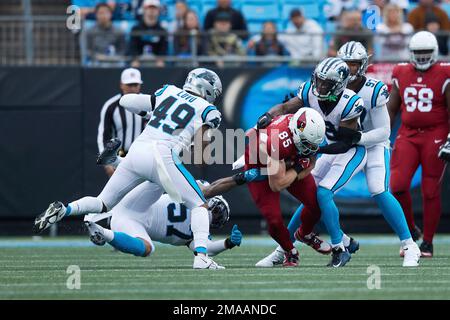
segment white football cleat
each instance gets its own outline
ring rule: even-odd
[[[91,242],[92,242],[96,245],[101,246],[105,245],[106,242],[104,234],[104,229],[98,225],[94,222],[85,220],[84,223],[88,230],[90,237]]]
[[[225,267],[218,265],[216,262],[206,255],[197,254],[194,259],[193,268],[194,269],[225,269]]]
[[[275,251],[274,251],[269,255],[259,261],[254,265],[257,267],[263,267],[268,268],[283,264],[285,256],[285,253],[283,249],[279,246],[278,246]]]
[[[400,246],[399,252],[399,256],[403,258],[405,255],[405,253],[403,249],[403,246]]]
[[[36,217],[34,224],[34,232],[39,233],[61,220],[65,216],[66,210],[65,206],[61,202],[57,201],[50,204],[48,208],[43,213]]]
[[[418,267],[419,265],[419,261],[421,256],[421,252],[417,244],[414,242],[403,247],[404,256],[403,263],[403,267]]]

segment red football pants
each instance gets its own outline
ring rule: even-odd
[[[441,214],[441,182],[445,167],[445,162],[438,158],[438,152],[439,148],[446,140],[448,132],[448,127],[442,127],[428,128],[424,130],[420,129],[410,129],[402,126],[399,131],[392,154],[390,184],[392,192],[402,206],[410,231],[415,227],[413,215],[410,187],[412,178],[419,165],[422,165],[422,181],[423,215],[424,241],[431,242],[438,226]]]
[[[280,193],[271,191],[268,180],[263,181],[253,182],[247,184],[252,197],[256,205],[266,220],[268,227],[268,231],[272,238],[286,251],[288,251],[294,248],[292,241],[290,239],[289,232],[283,221],[280,203]],[[286,190],[302,203],[303,203],[309,214],[315,216],[312,220],[317,222],[320,218],[320,208],[317,201],[317,188],[313,176],[310,174],[302,180],[297,180]]]

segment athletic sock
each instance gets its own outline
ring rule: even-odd
[[[146,252],[146,247],[144,241],[141,239],[133,237],[125,233],[119,232],[114,232],[113,240],[109,242],[110,245],[122,252],[129,253],[138,256],[144,257]]]
[[[351,241],[350,237],[344,233],[343,232],[342,241],[344,246],[347,247],[350,245],[350,241]],[[341,231],[342,233],[342,230]]]
[[[197,253],[206,254],[207,252],[207,247],[209,232],[209,217],[208,210],[203,207],[197,207],[191,210],[191,229],[193,234],[194,248]]]
[[[333,249],[338,247],[345,251],[345,247],[342,241],[341,242],[334,244],[332,244],[332,247]]]
[[[435,234],[439,223],[442,210],[441,207],[441,198],[438,196],[432,198],[424,197],[423,202],[423,240],[429,243],[432,243]]]
[[[401,246],[404,247],[411,244],[415,243],[411,237],[407,239],[401,241]]]
[[[69,203],[66,209],[66,216],[81,215],[87,214],[90,213],[101,213],[104,207],[103,203],[99,198],[95,197],[84,197],[76,201]]]
[[[399,203],[396,199],[390,192],[387,191],[377,195],[374,198],[382,212],[384,217],[391,227],[399,237],[401,241],[412,237],[404,214],[402,208]]]
[[[296,240],[294,235],[296,231],[301,225],[301,213],[303,209],[304,205],[300,205],[295,212],[291,218],[287,228],[288,228],[291,241],[294,243],[295,243],[295,239]]]
[[[322,220],[324,223],[331,238],[332,245],[336,245],[342,243],[342,232],[340,227],[339,218],[339,212],[335,204],[333,198],[333,192],[323,187],[319,187],[317,193],[317,197],[322,214]]]

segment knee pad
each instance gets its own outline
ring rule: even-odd
[[[428,177],[424,178],[423,177],[422,186],[422,190],[423,198],[426,199],[433,199],[439,197],[440,197],[441,189],[441,184],[438,178],[433,178]]]

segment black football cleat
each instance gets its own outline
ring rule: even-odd
[[[350,242],[349,246],[346,246],[347,251],[351,254],[353,254],[357,251],[358,251],[360,246],[359,242],[354,239],[355,238],[350,237]]]
[[[327,266],[336,268],[340,267],[344,267],[346,263],[350,261],[351,257],[351,254],[346,250],[348,249],[343,250],[341,247],[337,247],[332,249],[332,256],[331,260],[328,264]]]
[[[296,249],[292,249],[294,250],[287,252],[285,252],[285,256],[283,264],[283,267],[297,267],[299,264],[299,254],[297,250]],[[291,251],[295,251],[293,252]]]
[[[117,158],[117,154],[119,149],[121,145],[121,141],[119,139],[115,138],[110,140],[105,144],[105,147],[103,151],[98,155],[97,160],[97,164],[100,165],[109,165],[115,162]]]
[[[429,258],[433,257],[433,244],[426,241],[422,241],[421,246],[420,244],[421,257]]]

